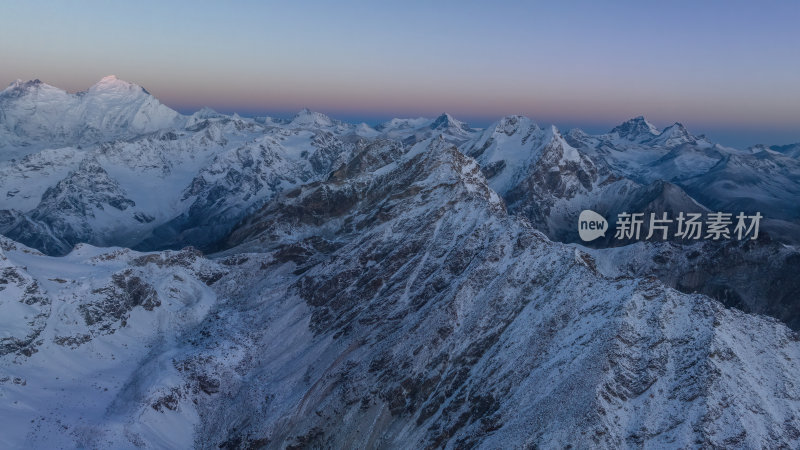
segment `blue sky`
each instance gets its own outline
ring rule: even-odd
[[[724,143],[742,146],[758,142],[785,143],[800,140],[800,1],[552,2],[355,2],[278,2],[256,1],[222,2],[154,2],[145,0],[136,2],[17,2],[5,4],[0,19],[0,83],[36,78],[72,91],[82,90],[109,73],[144,86],[166,104],[184,112],[208,105],[220,111],[285,115],[307,106],[340,118],[373,122],[395,116],[430,116],[446,111],[481,126],[508,114],[526,114],[539,122],[603,132],[622,120],[642,114],[661,128],[679,120],[696,133],[704,133]]]

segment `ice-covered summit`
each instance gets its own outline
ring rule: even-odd
[[[432,121],[429,127],[434,130],[444,130],[453,128],[469,132],[473,130],[467,125],[467,124],[456,119],[451,115],[447,113],[443,113]]]
[[[339,124],[339,122],[332,119],[328,116],[322,113],[310,110],[309,108],[304,108],[293,117],[290,122],[290,127],[307,127],[311,126],[322,127],[330,127]]]
[[[112,92],[129,93],[148,92],[143,88],[135,84],[120,79],[114,75],[111,75],[104,77],[99,81],[89,88],[89,92]]]
[[[653,139],[653,144],[660,144],[670,148],[688,143],[693,143],[697,141],[697,138],[690,133],[681,123],[677,122],[663,129],[658,136]]]
[[[615,134],[620,138],[621,138],[633,141],[641,141],[653,138],[654,136],[658,136],[661,132],[654,125],[646,120],[644,116],[638,116],[619,125],[612,129],[609,134]]]
[[[182,124],[186,120],[181,114],[162,104],[142,87],[111,75],[103,78],[87,90],[73,94],[37,80],[24,82],[17,80],[0,93],[0,146],[37,148],[41,146],[72,145],[131,137]]]

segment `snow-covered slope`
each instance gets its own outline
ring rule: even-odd
[[[180,348],[179,336],[203,319],[215,304],[217,297],[208,285],[223,275],[224,268],[190,251],[143,254],[120,248],[100,249],[84,245],[62,258],[48,257],[0,236],[0,320],[3,324],[0,339],[0,414],[4,419],[0,429],[0,445],[4,448],[60,448],[77,446],[104,447],[108,445],[96,432],[98,424],[104,424],[103,433],[116,434],[122,443],[127,424],[123,421],[128,393],[142,383],[156,390],[158,377],[169,376],[170,354]],[[137,426],[151,428],[148,446],[184,447],[191,444],[191,433],[175,433],[175,423],[164,422],[157,410],[137,418]],[[144,366],[151,367],[150,375],[137,379],[133,376]],[[125,448],[136,444],[127,440]]]
[[[2,439],[12,447],[27,439],[43,446],[193,446],[208,448],[287,447],[512,447],[516,446],[797,447],[800,388],[792,376],[800,369],[800,339],[779,322],[726,309],[706,296],[679,294],[654,280],[603,276],[594,258],[576,247],[554,243],[508,213],[481,173],[480,166],[441,139],[405,148],[386,142],[368,146],[329,179],[278,197],[241,225],[230,237],[227,256],[213,264],[190,252],[143,255],[123,250],[101,251],[84,247],[63,260],[39,256],[5,243],[6,263],[42,284],[60,313],[49,315],[32,357],[18,351],[1,356],[8,396],[1,406],[15,412]],[[112,299],[130,299],[120,313]],[[56,376],[50,366],[55,360],[65,367]]]
[[[168,248],[179,248],[188,245],[209,247],[228,233],[233,225],[278,193],[304,183],[310,183],[325,177],[332,170],[346,161],[356,144],[346,143],[327,131],[300,129],[278,129],[258,137],[240,146],[231,146],[215,155],[208,165],[202,168],[181,193],[179,214],[154,228],[148,237],[140,242],[139,247],[149,249]]]

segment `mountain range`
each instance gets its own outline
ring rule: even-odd
[[[692,134],[680,122],[660,130],[639,116],[599,135],[541,125],[524,116],[510,115],[483,129],[474,128],[445,113],[436,118],[396,119],[374,126],[348,123],[305,109],[289,120],[221,114],[207,108],[187,116],[168,108],[139,86],[108,76],[84,92],[72,94],[38,81],[15,82],[0,93],[0,411],[0,444],[5,447],[196,447],[200,448],[479,447],[795,447],[800,445],[800,280],[800,144],[730,148]],[[584,244],[577,234],[577,216],[584,209],[599,211],[615,227],[618,213],[760,212],[764,217],[757,240],[620,242],[611,236]]]

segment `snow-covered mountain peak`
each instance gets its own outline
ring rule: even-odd
[[[202,117],[213,117],[221,114],[219,113],[215,110],[209,107],[205,106],[193,114],[193,116]]]
[[[184,127],[188,128],[192,127],[206,120],[211,119],[219,119],[227,117],[223,114],[219,113],[213,109],[209,107],[204,107],[189,116]]]
[[[563,161],[580,161],[578,151],[568,144],[557,128],[552,125],[542,128],[526,116],[509,115],[487,128],[480,136],[461,147],[464,153],[476,159],[481,166],[492,188],[503,196],[508,192],[535,167],[540,158],[546,152],[551,163],[557,166]]]
[[[24,81],[18,78],[14,81],[8,85],[7,89],[18,89],[22,88],[33,87],[45,84],[39,79]]]
[[[110,76],[104,78],[87,90],[74,94],[36,80],[25,82],[15,82],[0,93],[0,146],[4,143],[8,148],[3,157],[7,158],[20,157],[46,147],[96,143],[108,140],[130,138],[141,134],[184,125],[185,117],[161,103],[140,86]]]
[[[208,120],[213,119],[224,119],[230,117],[226,115],[221,113],[209,107],[203,107],[188,117],[185,124],[185,128],[189,129],[196,126],[201,123]]]
[[[679,122],[675,122],[674,124],[669,126],[665,128],[661,131],[660,135],[666,135],[668,134],[673,136],[682,135],[690,136],[690,134],[686,128],[683,124]]]
[[[139,85],[119,79],[114,75],[110,75],[103,78],[99,81],[89,88],[87,92],[92,93],[113,92],[123,94],[129,93],[150,95],[147,91]]]
[[[423,126],[430,120],[422,117],[412,119],[404,118],[395,118],[375,126],[374,129],[381,132],[394,130],[413,129],[418,128]]]
[[[338,123],[328,116],[322,113],[310,110],[309,108],[305,108],[293,116],[289,126],[298,127],[306,127],[310,126],[329,127],[334,126]]]
[[[638,116],[625,122],[612,129],[609,134],[615,134],[621,138],[633,141],[641,141],[649,139],[660,134],[660,131],[652,124],[646,120],[644,116]]]
[[[69,96],[67,92],[59,88],[52,86],[37,79],[26,81],[17,79],[8,86],[7,88],[0,92],[0,102],[4,99],[12,99],[29,98],[30,101],[57,101]]]
[[[567,131],[566,135],[571,138],[579,140],[582,140],[591,138],[592,136],[583,130],[579,128],[572,128]]]
[[[20,90],[32,87],[35,87],[44,84],[41,80],[37,79],[34,80],[24,81],[20,79],[16,79],[14,82],[10,83],[6,89],[2,92],[16,90]]]
[[[500,133],[511,136],[519,131],[527,132],[529,130],[540,130],[540,127],[528,117],[520,115],[510,115],[502,118],[492,127],[488,128],[495,133]]]
[[[103,77],[98,83],[97,81],[96,85],[128,85],[133,84],[120,79],[114,74]]]
[[[303,108],[296,114],[292,118],[292,122],[299,121],[305,121],[311,119],[316,120],[320,120],[326,123],[332,122],[332,119],[325,114],[321,113],[322,112],[313,111],[307,108]]]
[[[667,147],[673,147],[684,144],[697,141],[697,138],[689,133],[687,129],[679,122],[675,122],[674,124],[665,128],[652,142],[656,144],[661,144]]]
[[[466,131],[471,131],[471,128],[467,124],[456,119],[451,115],[447,113],[443,113],[435,119],[430,125],[430,128],[434,130],[442,130],[450,128],[454,128]]]

